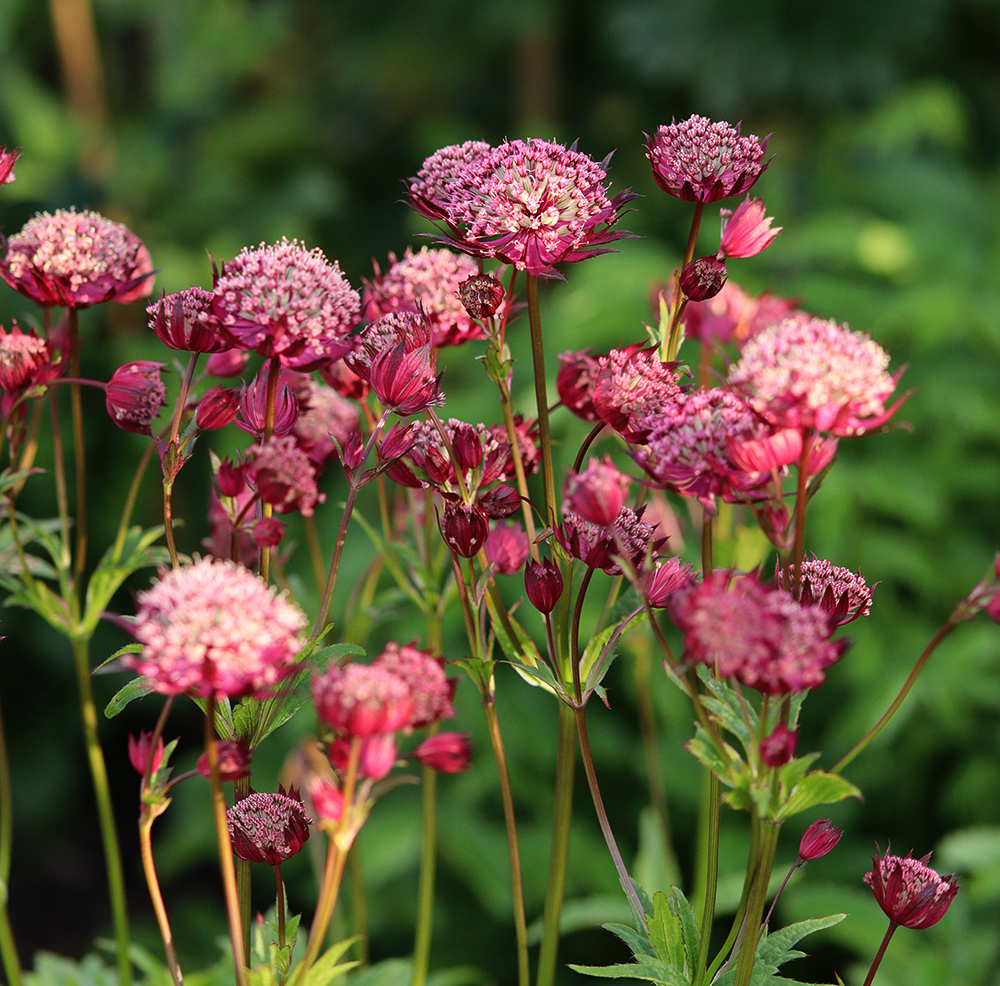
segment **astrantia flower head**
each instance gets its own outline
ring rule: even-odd
[[[12,322],[10,332],[0,325],[0,388],[3,392],[4,403],[34,386],[48,382],[58,376],[60,369],[59,364],[53,365],[48,340],[40,339],[33,329],[26,333],[21,331],[16,322]],[[6,405],[3,414],[7,413]]]
[[[627,507],[623,507],[611,525],[605,526],[594,523],[563,507],[563,525],[556,529],[555,535],[560,544],[574,557],[578,558],[591,568],[599,568],[610,575],[620,575],[622,571],[617,558],[627,558],[634,568],[641,568],[645,557],[651,550],[654,555],[666,539],[655,539],[656,527],[642,520],[643,508],[636,512]]]
[[[245,248],[232,260],[224,264],[214,284],[214,309],[234,346],[241,349],[254,350],[264,357],[278,356],[284,366],[305,370],[312,369],[344,357],[354,347],[347,336],[359,319],[360,297],[347,281],[336,262],[331,264],[320,249],[307,250],[299,241],[283,239],[270,247],[262,243],[257,249]]]
[[[426,158],[417,176],[407,181],[407,190],[411,205],[417,212],[434,221],[447,220],[456,191],[469,168],[475,165],[490,152],[492,146],[482,141],[467,141],[461,144],[446,146]]]
[[[774,218],[765,216],[766,209],[763,201],[757,199],[751,200],[748,196],[735,210],[721,209],[722,231],[718,259],[751,257],[760,253],[769,245],[782,229],[782,227],[770,228]]]
[[[147,307],[150,328],[171,349],[197,353],[221,353],[230,349],[232,344],[221,332],[218,318],[213,310],[213,293],[200,287],[192,287],[176,294],[165,295]]]
[[[567,352],[559,355],[560,366],[557,377],[556,386],[562,404],[574,415],[586,421],[596,421],[600,417],[593,403],[593,395],[596,382],[602,366],[600,358],[591,356],[588,350],[573,352]]]
[[[844,437],[862,435],[885,424],[900,406],[905,396],[886,409],[885,403],[895,389],[899,375],[888,374],[889,355],[866,335],[830,320],[817,319],[802,313],[765,328],[745,344],[739,361],[730,369],[729,384],[744,393],[757,411],[778,427],[811,428]]]
[[[676,363],[662,362],[653,350],[637,344],[621,349],[612,350],[608,356],[600,358],[601,366],[593,391],[593,406],[600,418],[630,443],[644,442],[651,426],[643,420],[653,420],[668,406],[673,404],[680,396]]]
[[[325,501],[325,495],[318,492],[315,466],[305,452],[300,449],[291,435],[271,436],[263,445],[251,447],[247,454],[249,474],[263,501],[271,504],[278,513],[300,512],[304,517],[312,517],[316,504]]]
[[[484,551],[488,562],[496,566],[496,571],[500,574],[507,575],[514,574],[522,568],[529,555],[529,544],[527,536],[519,523],[515,522],[509,526],[501,519],[492,528],[484,546]]]
[[[735,129],[726,122],[713,122],[704,117],[694,115],[683,122],[659,126],[653,138],[647,135],[647,156],[651,164],[655,181],[667,193],[689,201],[711,202],[746,191],[753,185],[769,163],[763,161],[769,137],[760,140],[754,135],[740,137],[738,125]]]
[[[116,425],[125,430],[151,436],[151,424],[165,403],[166,389],[159,376],[166,364],[142,360],[127,363],[115,370],[106,387],[106,406],[109,414]]]
[[[864,875],[864,882],[870,886],[879,905],[892,923],[913,929],[922,929],[934,925],[943,917],[959,889],[959,882],[954,874],[943,877],[927,865],[930,853],[919,859],[913,859],[911,853],[904,857],[890,855],[891,846],[884,855],[873,857],[873,869]]]
[[[844,625],[869,614],[872,601],[872,592],[862,575],[814,556],[801,562],[801,601],[805,604],[818,604],[829,616],[834,626]]]
[[[293,787],[286,792],[280,785],[277,793],[252,793],[236,802],[226,813],[234,853],[241,859],[277,866],[299,851],[310,836],[309,827],[312,821],[305,811],[301,798]]]
[[[562,277],[553,265],[565,261],[578,261],[605,251],[603,245],[630,234],[611,228],[619,221],[621,207],[634,196],[626,191],[609,200],[606,187],[608,158],[599,163],[572,147],[538,139],[508,141],[473,160],[466,169],[460,171],[449,204],[447,223],[461,232],[448,242],[476,256],[498,258],[537,277]]]
[[[483,336],[483,329],[467,312],[460,293],[461,284],[479,274],[478,264],[469,256],[444,249],[430,249],[426,247],[415,255],[409,247],[401,261],[389,254],[390,266],[383,275],[376,266],[376,276],[366,287],[363,305],[365,317],[370,320],[393,311],[422,312],[431,326],[433,346],[457,345]]]
[[[337,457],[337,446],[343,446],[358,429],[359,419],[359,410],[356,404],[341,395],[331,387],[310,380],[306,404],[294,426],[293,433],[298,444],[314,463],[319,465],[330,461]]]
[[[685,659],[706,664],[721,678],[734,677],[749,687],[770,695],[781,695],[818,687],[825,679],[824,670],[838,660],[848,645],[846,641],[830,642],[831,627],[825,613],[818,607],[800,605],[785,589],[763,586],[753,575],[734,576],[732,572],[718,570],[702,582],[672,596],[667,603],[674,624],[684,633]]]
[[[592,458],[586,469],[580,474],[569,470],[564,488],[564,500],[570,509],[591,522],[606,526],[612,523],[626,503],[632,479],[618,470],[608,455],[602,460]]]
[[[38,214],[25,225],[21,231],[5,243],[6,253],[0,265],[0,275],[12,287],[44,307],[84,308],[107,301],[126,303],[148,295],[152,289],[152,263],[145,245],[126,227],[91,211],[77,212],[71,209]]]
[[[436,352],[428,345],[407,352],[405,344],[401,342],[392,349],[377,356],[372,365],[370,382],[373,390],[382,404],[402,416],[415,415],[432,407],[443,405],[445,398],[440,389],[441,373],[437,373]]]
[[[767,294],[751,298],[730,278],[716,296],[701,303],[689,302],[684,309],[683,320],[685,336],[703,342],[724,344],[731,341],[740,345],[766,327],[782,320],[796,307],[794,301]]]
[[[264,436],[266,423],[267,397],[271,363],[266,363],[251,383],[244,383],[240,393],[237,424],[241,429],[253,435],[259,440]],[[275,397],[272,435],[285,435],[291,432],[298,419],[300,409],[295,390],[296,381],[293,374],[281,368]]]
[[[457,679],[448,679],[444,672],[445,659],[416,647],[414,642],[403,645],[390,642],[372,663],[373,667],[383,668],[402,678],[410,688],[412,700],[410,717],[405,726],[407,730],[422,728],[440,720],[455,716],[452,700],[457,683]]]
[[[150,589],[139,594],[134,634],[144,650],[123,656],[123,663],[153,680],[154,690],[166,694],[188,693],[200,697],[264,696],[296,669],[295,658],[305,641],[299,636],[307,621],[301,611],[250,571],[232,562],[207,558],[164,573]]]
[[[433,345],[433,336],[430,325],[422,312],[396,311],[383,315],[365,325],[354,338],[354,349],[345,359],[346,366],[365,381],[370,382],[372,367],[379,356],[402,344],[405,353]],[[334,381],[327,379],[333,387]]]
[[[413,695],[410,687],[401,677],[385,667],[352,663],[343,668],[334,665],[313,681],[312,695],[317,715],[338,734],[349,736],[363,736],[396,731],[407,725],[413,712]]]

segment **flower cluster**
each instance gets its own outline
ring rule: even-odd
[[[278,793],[252,793],[236,802],[226,813],[234,853],[241,859],[277,866],[298,852],[310,836],[309,826],[313,822],[306,812],[299,794],[292,788],[287,791],[279,785]]]
[[[913,929],[928,928],[941,920],[958,891],[959,882],[953,873],[943,878],[927,864],[930,854],[915,860],[909,853],[906,857],[892,856],[888,848],[885,853],[872,858],[873,869],[865,874],[864,881],[870,886],[879,905],[892,923]]]

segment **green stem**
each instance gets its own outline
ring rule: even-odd
[[[568,866],[570,829],[572,817],[572,802],[577,741],[574,710],[564,703],[559,702],[558,745],[555,784],[552,843],[548,881],[543,916],[541,947],[538,961],[537,986],[552,986],[555,977],[562,908]]]
[[[718,879],[720,821],[720,783],[718,777],[706,768],[706,779],[702,812],[699,821],[698,859],[696,863],[697,885],[694,898],[701,901],[701,943],[695,980],[699,982],[707,964],[712,926],[714,922]]]
[[[125,500],[112,554],[114,561],[120,560],[132,515],[142,480],[156,447],[155,442],[150,442],[145,449],[134,474]]]
[[[483,707],[500,781],[503,808],[506,828],[511,879],[518,964],[518,986],[528,986],[530,978],[527,939],[527,929],[523,899],[523,884],[512,789],[507,761],[497,716],[495,701],[483,699]]]
[[[144,804],[139,824],[139,836],[141,857],[144,873],[172,979],[175,986],[183,986],[183,975],[179,965],[173,941],[172,932],[159,884],[151,844],[151,831],[154,818]]]
[[[7,888],[5,883],[0,889],[0,954],[7,979],[8,986],[22,986],[21,969],[13,934],[9,919],[7,904]]]
[[[556,502],[551,440],[547,400],[546,374],[540,317],[538,280],[534,275],[526,274],[528,308],[532,353],[533,372],[536,400],[544,493],[544,514],[547,526],[556,527]]]
[[[189,392],[191,387],[199,353],[191,353],[185,373],[181,383],[171,424],[165,459],[169,471],[163,482],[163,510],[165,530],[165,539],[173,568],[178,568],[179,562],[173,528],[172,493],[175,474],[174,470],[176,457],[179,453],[177,442],[180,430],[180,425]]]
[[[235,863],[235,873],[240,913],[240,921],[243,931],[243,943],[245,956],[251,954],[251,908],[252,870],[250,861],[236,856]],[[234,782],[234,801],[238,802],[251,793],[251,779],[248,772],[245,776],[237,778]]]
[[[437,772],[425,765],[422,771],[421,819],[422,831],[417,920],[415,935],[413,966],[411,981],[412,986],[423,986],[427,976],[432,936],[435,875],[436,837],[436,792]]]
[[[2,719],[0,716],[0,953],[9,986],[21,986],[21,969],[9,919],[7,905],[13,834],[13,820],[11,796],[12,792],[9,769],[9,762]]]
[[[369,964],[368,945],[366,896],[358,843],[353,843],[349,852],[347,860],[348,876],[350,883],[353,925],[353,933],[358,938],[357,947],[357,956],[361,969]]]
[[[71,640],[76,673],[85,743],[96,801],[105,857],[113,923],[118,955],[119,983],[123,986],[131,986],[132,970],[129,955],[129,926],[121,854],[117,835],[105,762],[98,735],[98,722],[91,681],[88,640],[76,637]]]
[[[753,971],[758,939],[758,932],[762,919],[773,862],[779,827],[772,823],[761,821],[760,851],[757,860],[757,864],[743,925],[743,930],[737,957],[734,986],[749,986]]]
[[[891,919],[889,925],[867,975],[863,986],[871,986],[878,968],[881,962],[888,945],[895,931],[899,925]]]

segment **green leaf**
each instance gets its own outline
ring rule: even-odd
[[[524,680],[533,685],[543,688],[557,697],[566,693],[554,676],[547,664],[541,662],[533,667],[529,665],[521,664],[511,661],[504,662],[513,667]]]
[[[669,908],[666,895],[662,891],[656,893],[653,898],[654,913],[646,918],[650,940],[658,957],[674,969],[683,972],[686,965],[686,956],[684,946],[684,939],[679,918]]]
[[[491,625],[503,651],[512,662],[530,665],[541,665],[545,663],[531,637],[508,611],[506,622],[500,616],[490,595],[486,595],[486,602],[491,621]],[[507,623],[513,630],[517,641],[511,639],[507,630]]]
[[[144,676],[139,676],[126,683],[109,701],[104,710],[105,717],[109,719],[114,718],[131,702],[141,698],[153,691],[155,686],[154,679]]]
[[[350,960],[346,962],[339,962],[339,960],[353,944],[360,940],[360,936],[355,936],[334,945],[318,958],[309,970],[302,982],[302,986],[326,986],[351,969],[356,967],[360,964],[359,960]]]
[[[820,771],[815,771],[808,774],[791,789],[774,815],[772,821],[781,822],[816,805],[833,803],[851,797],[862,799],[862,793],[857,787],[841,776]]]
[[[640,962],[607,966],[588,966],[569,964],[569,968],[577,972],[595,977],[645,980],[669,986],[688,986],[689,980],[679,978],[660,960],[651,959]]]
[[[632,926],[615,923],[604,923],[602,927],[620,938],[630,949],[636,957],[643,956],[654,958],[658,956],[657,950],[651,939],[648,927],[638,930]]]
[[[678,887],[672,887],[668,900],[668,905],[672,913],[679,921],[689,972],[697,968],[697,964],[701,947],[701,935],[692,906]]]

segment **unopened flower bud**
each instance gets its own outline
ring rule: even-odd
[[[312,805],[321,824],[326,823],[338,823],[343,813],[344,805],[344,798],[340,789],[333,782],[321,777],[315,777],[310,781],[309,792]]]
[[[498,574],[509,575],[515,573],[524,565],[529,553],[529,540],[518,522],[508,526],[502,521],[494,525],[484,546],[484,551],[488,562],[495,564]]]
[[[558,601],[563,591],[563,580],[558,566],[550,560],[543,558],[540,562],[529,561],[525,570],[525,586],[528,597],[533,606],[544,614],[550,613]]]
[[[151,776],[159,769],[164,752],[164,743],[161,735],[152,754],[152,760],[150,764],[150,745],[152,738],[152,732],[141,731],[138,738],[130,734],[128,738],[128,752],[130,763],[139,774],[145,775],[148,764]]]
[[[216,746],[219,763],[219,777],[221,782],[229,782],[245,777],[250,773],[251,755],[249,751],[237,741],[229,740],[216,740]],[[197,762],[197,769],[200,775],[211,780],[211,770],[207,753],[202,753]]]
[[[724,263],[714,257],[702,257],[692,261],[682,269],[680,277],[680,287],[685,296],[692,301],[699,302],[712,298],[720,292],[727,278],[728,274]]]
[[[414,756],[420,763],[442,773],[459,773],[468,769],[471,756],[471,744],[468,733],[454,731],[439,733],[424,740],[416,749]]]
[[[502,283],[496,278],[488,274],[477,274],[464,281],[459,287],[460,296],[465,309],[472,318],[479,319],[491,317],[497,312],[503,302],[504,296],[504,289]]]
[[[760,754],[763,761],[771,767],[779,767],[790,761],[794,754],[798,738],[798,731],[789,730],[784,724],[779,723],[772,733],[761,741],[760,748]]]
[[[500,484],[480,496],[477,501],[477,505],[484,510],[488,517],[492,519],[501,519],[510,516],[519,510],[521,506],[521,498],[519,493],[515,488],[505,484]]]
[[[829,853],[839,842],[843,833],[842,828],[833,824],[829,818],[824,817],[819,819],[810,825],[802,836],[799,849],[799,862],[805,862],[819,858]]]
[[[159,374],[166,364],[142,360],[124,364],[115,371],[106,387],[106,403],[108,412],[115,424],[122,429],[151,436],[151,423],[164,405],[166,391]]]
[[[212,376],[225,378],[240,375],[247,363],[251,352],[238,349],[230,349],[230,350],[210,355],[206,363],[206,370]]]
[[[489,534],[489,524],[485,513],[477,506],[453,503],[446,503],[440,521],[440,529],[449,548],[461,557],[474,557],[486,541]]]
[[[235,419],[239,406],[239,393],[234,389],[215,387],[206,392],[198,404],[196,412],[196,422],[198,427],[203,430],[212,430],[221,428],[229,424]]]
[[[245,475],[246,467],[233,465],[229,460],[225,459],[220,463],[216,478],[220,496],[231,498],[239,496],[246,487]]]
[[[379,445],[379,455],[384,460],[397,460],[413,448],[418,438],[419,428],[416,423],[403,424],[399,422],[386,431]]]
[[[618,516],[628,497],[631,478],[617,470],[609,456],[601,460],[592,457],[587,468],[581,473],[569,472],[564,489],[564,495],[567,507],[586,520],[604,527],[611,525]]]
[[[395,733],[382,733],[364,737],[360,745],[358,769],[363,776],[375,781],[381,780],[389,774],[396,761],[397,746]]]
[[[280,544],[285,532],[285,525],[275,517],[266,517],[257,521],[252,528],[252,535],[257,546],[261,548],[275,548]]]

